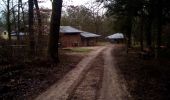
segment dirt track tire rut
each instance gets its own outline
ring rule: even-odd
[[[99,56],[97,56],[95,60],[91,66],[91,67],[83,78],[82,80],[72,94],[69,100],[97,100],[99,96],[99,92],[102,84],[100,83],[102,83],[103,71],[103,67],[104,61],[101,53]]]

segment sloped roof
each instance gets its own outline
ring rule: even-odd
[[[98,37],[102,35],[93,34],[95,33],[86,32],[82,32],[81,34],[80,32],[80,35],[86,38],[94,37]]]
[[[80,33],[84,31],[82,31],[77,29],[70,26],[60,26],[60,33]]]
[[[16,36],[17,34],[17,32],[11,32],[11,36]],[[26,35],[26,33],[20,32],[19,31],[19,35],[22,36]]]
[[[115,34],[108,36],[105,38],[112,39],[123,39],[124,37],[125,36],[121,33],[115,33]]]

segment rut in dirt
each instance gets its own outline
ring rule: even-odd
[[[53,85],[43,93],[38,96],[38,97],[34,99],[36,100],[68,100],[70,96],[77,87],[78,85],[89,70],[91,67],[91,66],[96,59],[99,54],[105,49],[105,46],[100,46],[102,47],[99,47],[94,51],[91,52],[77,64],[75,68],[69,72],[60,80]]]
[[[119,81],[125,80],[122,78],[124,77],[120,77],[120,73],[119,73],[117,68],[119,68],[115,65],[115,61],[116,61],[112,55],[112,50],[113,52],[114,45],[109,45],[105,51],[103,52],[104,62],[104,70],[103,81],[102,85],[101,94],[99,98],[99,100],[132,100],[132,99],[128,91],[127,92],[126,83],[123,83]]]
[[[126,82],[122,83],[123,77],[120,77],[119,69],[118,68],[115,64],[115,62],[114,58],[111,53],[114,47],[114,45],[108,45],[106,49],[101,52],[99,56],[96,57],[91,67],[87,72],[85,76],[84,76],[82,80],[73,92],[68,100],[132,100],[131,95],[130,97],[129,93],[126,88]]]
[[[102,81],[104,66],[103,68],[104,60],[102,56],[102,54],[100,54],[100,55],[96,57],[96,58],[91,66],[91,67],[83,78],[82,80],[77,87],[73,92],[71,96],[68,100],[97,100],[99,96],[99,92],[102,85]]]

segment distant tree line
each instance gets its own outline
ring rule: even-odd
[[[102,5],[101,7],[101,3],[97,3],[95,2],[92,4],[89,3],[89,4],[85,6],[82,5],[78,6],[68,6],[63,10],[61,18],[61,25],[66,26],[72,26],[80,29],[83,30],[91,32],[98,34],[105,35],[111,34],[113,32],[112,28],[110,24],[111,21],[109,21],[113,19],[105,16],[105,11],[101,11],[104,9]]]

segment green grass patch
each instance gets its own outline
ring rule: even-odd
[[[109,44],[109,42],[97,42],[97,45],[100,46],[104,46]]]
[[[91,51],[92,51],[92,49],[79,47],[74,47],[76,48],[64,48],[64,50],[71,52],[86,53],[87,53]]]

